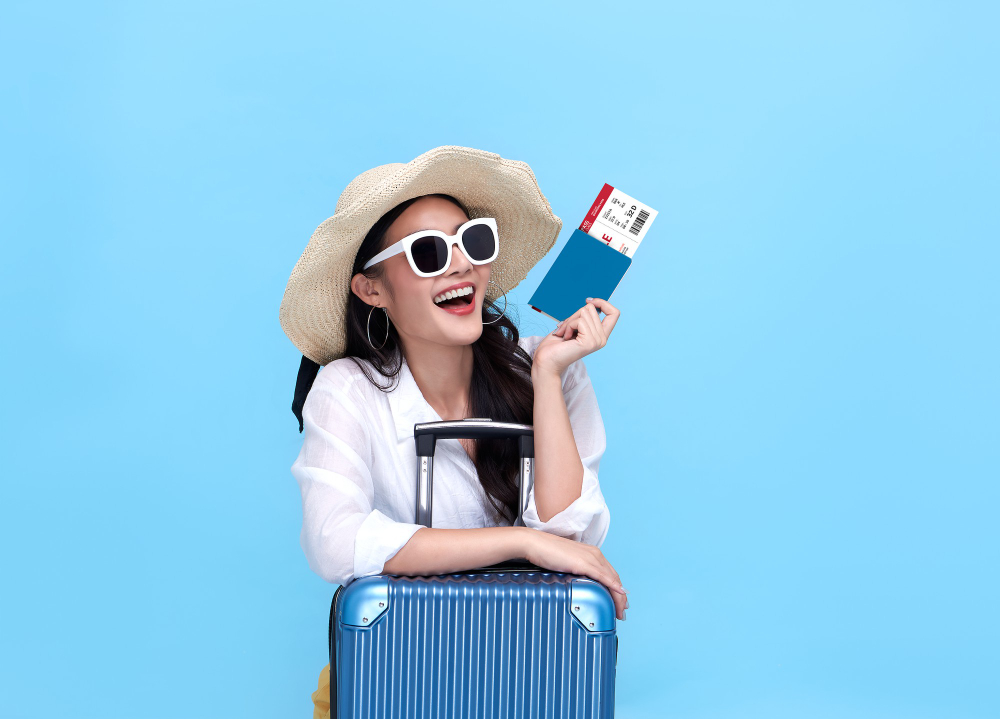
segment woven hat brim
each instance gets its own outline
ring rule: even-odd
[[[393,163],[370,170],[354,179],[341,196],[334,215],[318,226],[292,271],[278,313],[283,330],[303,355],[323,366],[343,356],[346,349],[345,323],[353,264],[359,248],[368,231],[383,214],[405,200],[433,193],[448,193],[463,202],[471,217],[496,217],[501,249],[491,268],[491,280],[508,292],[521,282],[535,264],[555,245],[563,223],[553,212],[530,167],[524,162],[505,159],[495,153],[458,146],[442,146],[426,152],[408,163]]]

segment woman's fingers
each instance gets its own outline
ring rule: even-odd
[[[625,597],[625,592],[619,575],[614,569],[602,553],[600,557],[606,576],[608,586],[615,592]]]
[[[574,573],[589,577],[603,585],[609,592],[615,605],[616,617],[620,620],[624,619],[625,611],[628,607],[628,597],[622,586],[620,577],[598,547],[590,545],[578,544],[577,548],[585,551],[585,555],[583,563]]]
[[[573,337],[574,330],[578,330],[580,323],[581,317],[579,314],[575,314],[562,323],[556,333],[564,339],[572,339]]]
[[[560,326],[579,317],[583,311],[584,307],[582,307],[576,311],[571,315],[563,320],[560,324]]]
[[[626,593],[618,588],[621,584],[620,577],[607,561],[601,553],[599,560],[598,565],[592,573],[588,573],[588,576],[604,585],[608,589],[615,604],[617,618],[621,620],[625,618],[625,611],[628,607],[628,598]]]
[[[586,545],[591,552],[597,574],[596,579],[606,586],[615,594],[623,597],[627,596],[625,590],[622,584],[620,576],[600,550],[600,549],[591,545]]]
[[[615,583],[608,578],[608,573],[598,568],[583,572],[584,575],[598,582],[608,589],[615,606],[617,619],[623,619],[624,612],[627,607],[627,597],[623,594],[614,590]]]
[[[608,589],[614,602],[617,619],[624,619],[629,602],[618,574],[597,547],[543,532],[531,534],[525,558],[537,565],[558,572],[564,572],[589,577]]]
[[[591,328],[591,332],[595,341],[595,348],[600,348],[605,346],[606,342],[605,330],[599,317],[595,306],[591,304],[587,304],[583,317],[586,317]]]
[[[611,584],[607,585],[611,590],[611,595],[615,603],[617,616],[621,619],[625,619],[625,612],[629,604],[627,594],[623,588],[619,589],[622,585],[620,577],[607,560],[602,553],[601,558],[607,569],[608,575],[611,579]]]
[[[606,346],[608,336],[618,317],[618,310],[604,300],[589,298],[586,305],[558,325],[554,333],[564,339],[570,339],[574,338],[573,329],[579,333],[582,329],[589,351]],[[598,309],[605,307],[610,314],[602,321],[598,313]]]
[[[592,319],[594,323],[584,322],[585,334],[591,337],[595,338],[594,349],[604,346],[620,315],[619,310],[608,301],[600,298],[587,298],[586,304],[564,320],[559,324],[553,334],[564,339],[572,339],[574,335],[574,330],[579,331],[580,327],[580,320],[585,317]],[[601,319],[598,311],[605,312],[605,318]]]
[[[597,315],[597,310],[592,306],[588,305],[563,323],[557,328],[555,334],[565,339],[573,339],[575,330],[582,344],[587,348],[588,352],[601,348],[606,344],[602,323]]]
[[[588,298],[587,303],[605,313],[605,317],[602,322],[606,336],[609,336],[615,325],[620,315],[619,311],[616,307],[606,300],[598,298]]]
[[[624,619],[625,610],[626,608],[624,598],[620,595],[612,593],[613,602],[614,602],[616,618],[620,620]]]

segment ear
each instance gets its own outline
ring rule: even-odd
[[[380,291],[381,287],[379,282],[368,278],[361,273],[357,273],[352,278],[350,285],[351,291],[367,304],[374,306],[382,306],[385,304],[381,300]]]

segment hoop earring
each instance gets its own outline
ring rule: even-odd
[[[382,344],[378,347],[375,347],[371,340],[370,333],[370,321],[375,308],[374,305],[370,311],[367,323],[366,330],[368,337],[369,344],[376,350],[382,349],[385,345],[388,339],[389,331],[389,320],[386,308],[382,307],[382,308],[385,313],[387,326],[386,333],[386,337]]]
[[[506,293],[500,285],[492,280],[488,280],[488,284],[496,284],[500,288],[504,298],[504,306],[503,310],[500,315],[493,320],[487,322],[483,322],[483,324],[491,324],[496,322],[504,316],[507,306],[507,302]]]

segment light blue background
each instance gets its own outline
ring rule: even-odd
[[[2,86],[3,328],[0,699],[5,717],[312,717],[311,695],[325,658],[328,603],[334,589],[310,572],[299,545],[300,493],[289,470],[302,442],[290,406],[300,356],[278,325],[278,308],[289,273],[311,235],[352,177],[377,164],[402,162],[443,143],[474,146],[529,163],[565,228],[558,245],[513,293],[527,335],[547,332],[552,324],[523,305],[605,181],[661,211],[613,300],[623,313],[607,347],[588,358],[610,442],[600,475],[613,520],[604,551],[632,593],[628,621],[619,624],[618,717],[996,718],[1000,670],[998,496],[1000,420],[997,12],[989,3],[697,3],[475,3],[419,4],[188,2],[143,7],[135,3],[15,3],[1,24]]]

